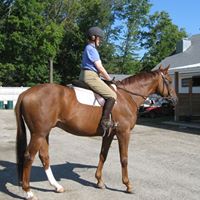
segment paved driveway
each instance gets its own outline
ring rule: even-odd
[[[121,171],[119,157],[117,140],[113,141],[103,172],[104,178],[107,188],[103,190],[97,189],[95,186],[96,180],[94,176],[98,161],[98,157],[101,144],[101,137],[91,138],[78,137],[67,133],[59,129],[53,129],[50,138],[50,154],[52,169],[56,178],[65,188],[66,192],[59,194],[55,193],[47,181],[40,162],[37,157],[32,168],[31,183],[33,191],[40,199],[57,200],[69,199],[72,200],[129,200],[200,200],[200,136],[197,131],[166,125],[154,127],[145,125],[141,123],[134,128],[129,147],[129,178],[133,181],[135,190],[133,194],[128,194],[124,192],[125,188],[121,181]],[[16,184],[15,145],[16,130],[14,114],[12,110],[0,110],[0,200],[23,199],[23,193]]]

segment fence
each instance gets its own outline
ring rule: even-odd
[[[15,106],[19,95],[24,91],[28,89],[28,87],[0,87],[0,109],[13,109]]]

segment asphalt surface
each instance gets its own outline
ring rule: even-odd
[[[125,193],[125,187],[122,183],[121,178],[121,169],[119,159],[118,144],[116,138],[113,142],[109,152],[108,158],[104,166],[103,175],[106,185],[106,189],[101,190],[96,188],[96,184],[95,173],[98,162],[98,158],[101,145],[101,137],[92,138],[80,137],[74,136],[56,128],[52,130],[50,137],[50,155],[52,170],[57,180],[67,191],[57,194],[49,184],[41,164],[37,156],[34,162],[31,175],[31,185],[33,193],[41,200],[45,199],[52,200],[95,200],[119,200],[200,200],[200,139],[199,130],[165,124],[161,126],[159,119],[155,123],[143,120],[139,120],[132,133],[129,148],[129,179],[133,182],[134,188],[133,194],[129,194]],[[0,110],[0,200],[23,199],[24,195],[21,189],[17,186],[15,158],[15,146],[16,128],[13,110]]]

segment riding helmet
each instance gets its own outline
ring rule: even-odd
[[[99,36],[97,37],[103,38],[104,37],[104,33],[103,30],[98,27],[93,27],[89,28],[89,29],[87,33],[88,37],[90,38],[94,36]]]

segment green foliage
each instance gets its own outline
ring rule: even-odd
[[[14,65],[8,63],[4,65],[3,66],[0,62],[0,70],[1,68],[0,73],[0,78],[1,76],[0,85],[2,85],[4,83],[11,84],[9,83],[13,83],[14,80],[13,80],[15,72],[15,68]]]
[[[156,13],[149,17],[149,10],[151,5],[148,0],[131,0],[129,1],[123,0],[29,0],[4,0],[0,2],[0,82],[5,86],[31,86],[40,83],[49,82],[49,59],[53,59],[54,65],[54,82],[65,84],[78,77],[80,70],[81,59],[83,50],[87,42],[85,34],[89,27],[94,26],[100,26],[105,32],[105,38],[103,43],[99,50],[100,52],[102,61],[109,73],[113,73],[134,74],[143,69],[151,69],[166,56],[170,55],[174,50],[176,41],[185,35],[185,30],[178,30],[177,26],[173,25],[167,13]],[[141,48],[146,48],[147,50],[141,62],[138,53]]]
[[[173,24],[168,14],[168,13],[164,12],[156,12],[155,14],[151,15],[147,25],[148,31],[145,31],[141,34],[143,34],[143,44],[142,44],[147,50],[142,60],[143,64],[143,69],[147,70],[151,70],[153,68],[163,59],[168,56],[169,56],[175,52],[176,44],[176,43],[184,37],[186,37],[186,33],[184,29],[179,30],[177,26]]]
[[[63,35],[63,29],[62,25],[58,25],[52,21],[46,22],[44,16],[43,17],[44,4],[38,1],[34,0],[29,1],[23,0],[18,0],[13,4],[11,13],[6,18],[2,20],[1,27],[2,33],[3,31],[3,36],[0,36],[0,41],[4,41],[0,43],[0,53],[1,61],[0,59],[1,66],[7,66],[7,64],[14,66],[15,73],[11,73],[10,75],[9,81],[3,82],[2,80],[4,86],[13,85],[26,85],[30,86],[35,84],[40,83],[48,82],[49,77],[48,62],[49,58],[54,58],[57,53],[59,45]],[[56,75],[58,82],[60,80],[58,75]]]
[[[117,47],[117,53],[121,60],[119,64],[121,67],[120,73],[131,73],[137,71],[138,67],[138,61],[137,63],[138,57],[138,50],[140,50],[140,47],[138,43],[140,36],[140,29],[143,28],[144,23],[147,19],[147,15],[149,11],[150,7],[149,1],[147,0],[140,1],[136,0],[132,0],[128,1],[123,1],[125,2],[122,6],[118,6],[117,9],[116,16],[119,20],[123,22],[123,23],[120,28],[120,41]]]

